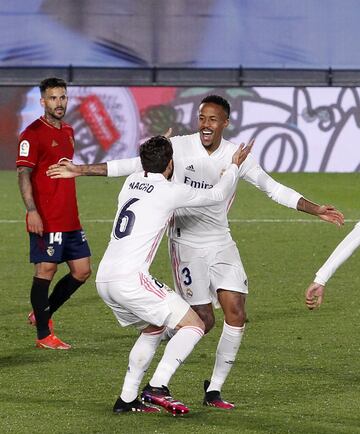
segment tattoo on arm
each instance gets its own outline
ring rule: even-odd
[[[17,167],[18,178],[18,182],[19,188],[23,201],[28,212],[37,210],[36,205],[34,201],[32,189],[31,179],[31,175],[32,169],[24,166]]]
[[[319,207],[320,206],[316,204],[302,197],[301,197],[298,202],[297,206],[297,210],[310,214],[315,215],[319,214],[318,213]]]
[[[84,176],[106,176],[107,174],[107,164],[105,163],[98,163],[100,164],[80,165],[78,166],[80,170],[80,174]]]

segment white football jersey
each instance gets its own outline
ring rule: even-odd
[[[114,222],[109,244],[99,266],[96,278],[96,282],[109,282],[119,280],[124,276],[140,270],[148,271],[167,225],[172,216],[175,209],[179,207],[194,207],[211,205],[224,201],[233,189],[237,178],[238,167],[233,163],[221,178],[220,182],[211,189],[197,190],[185,185],[167,181],[162,174],[148,173],[146,177],[143,172],[134,173],[126,179],[118,198],[118,210]]]
[[[219,180],[223,172],[231,163],[232,157],[238,146],[222,138],[219,148],[209,155],[201,142],[199,133],[186,136],[178,136],[171,138],[174,152],[174,180],[179,183],[183,183],[199,190],[211,189]],[[226,200],[214,206],[208,206],[194,209],[184,208],[176,210],[171,226],[169,236],[178,242],[195,247],[201,247],[232,244],[232,240],[228,223],[227,214],[232,202],[236,187],[234,183],[230,197]],[[238,174],[238,179],[242,178],[262,190],[275,201],[289,207],[295,208],[301,195],[293,190],[281,185],[268,175],[257,163],[250,153],[247,158],[240,167]]]
[[[201,142],[199,132],[191,135],[171,137],[174,153],[174,173],[173,180],[179,183],[183,183],[200,191],[210,190],[219,180],[223,171],[231,164],[232,157],[238,146],[224,139],[223,138],[218,149],[209,155]],[[230,197],[225,201],[214,206],[206,206],[196,209],[188,207],[176,210],[169,232],[169,236],[176,241],[193,247],[222,246],[233,243],[228,224],[227,214],[232,202],[236,187],[234,183]],[[285,206],[296,209],[297,204],[302,195],[291,189],[279,183],[269,176],[257,163],[250,153],[240,167],[238,174],[238,179],[244,179],[263,191],[273,200]],[[140,158],[134,158],[126,160],[115,160],[107,163],[108,176],[123,176],[141,168]]]

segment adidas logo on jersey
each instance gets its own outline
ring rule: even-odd
[[[185,168],[185,169],[190,171],[195,172],[194,166],[192,165],[190,165]]]

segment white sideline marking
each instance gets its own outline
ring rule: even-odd
[[[231,223],[321,223],[322,220],[314,218],[312,219],[229,219],[228,221]],[[81,219],[82,222],[87,223],[113,223],[114,219]],[[1,219],[0,224],[12,224],[25,223],[25,219],[19,220],[13,220]],[[360,218],[356,219],[345,219],[345,222],[350,223],[354,223],[360,221]]]
[[[227,220],[231,223],[320,223],[324,222],[320,219],[312,218],[314,219],[229,219]],[[354,222],[359,222],[360,218],[358,219],[345,219],[344,221],[349,223]]]

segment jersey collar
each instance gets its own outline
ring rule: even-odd
[[[220,153],[221,153],[224,146],[225,140],[222,136],[222,138],[219,146],[215,151],[210,154],[209,155],[206,149],[201,142],[200,133],[198,133],[200,132],[196,133],[196,138],[205,155],[206,155],[210,158],[212,158],[216,156]]]
[[[165,180],[165,178],[161,173],[157,173],[147,172],[147,176],[145,176],[145,172],[142,172],[142,176],[146,179],[157,180]]]
[[[62,129],[63,123],[61,120],[60,127],[61,128],[57,128],[53,125],[48,122],[44,116],[41,116],[39,119],[46,125],[51,128],[55,129],[56,130]]]

